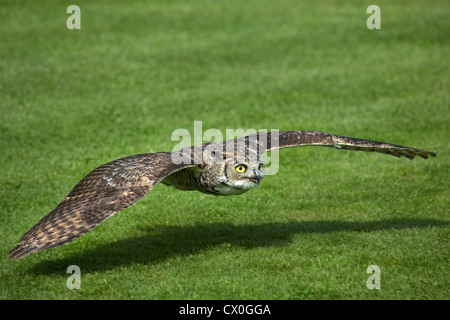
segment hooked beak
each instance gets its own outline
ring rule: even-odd
[[[249,180],[257,184],[259,184],[260,180],[258,177],[251,177],[253,178],[248,178]]]
[[[249,180],[257,184],[259,184],[261,180],[261,176],[255,169],[254,171],[254,175],[252,177],[248,177]]]

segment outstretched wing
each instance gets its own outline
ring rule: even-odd
[[[37,251],[63,245],[83,235],[118,211],[125,209],[137,202],[149,192],[158,183],[169,174],[192,165],[188,164],[173,164],[170,153],[152,153],[150,154],[140,154],[119,159],[103,165],[94,170],[81,180],[63,200],[46,216],[21,237],[20,244],[9,252],[11,258],[19,259]]]
[[[430,156],[435,157],[436,153],[430,151],[413,148],[387,143],[355,138],[346,137],[317,131],[285,131],[281,132],[257,133],[259,150],[259,154],[275,149],[299,146],[316,146],[331,147],[336,149],[355,150],[370,152],[377,152],[392,155],[398,157],[404,156],[410,159],[419,156],[426,159]]]

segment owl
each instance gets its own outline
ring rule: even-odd
[[[319,146],[345,150],[355,150],[381,153],[413,159],[416,155],[426,159],[430,156],[437,156],[434,152],[381,142],[347,137],[316,131],[274,131],[270,132],[262,132],[231,140],[187,147],[176,151],[138,154],[115,160],[98,167],[81,180],[57,206],[20,238],[20,243],[9,252],[10,258],[19,259],[38,251],[63,245],[80,237],[119,211],[126,209],[140,200],[159,183],[182,190],[191,190],[217,196],[240,195],[258,186],[264,177],[265,170],[262,156],[265,152],[276,149],[299,146]]]

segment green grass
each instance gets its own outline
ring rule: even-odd
[[[381,9],[381,30],[366,29],[368,1],[145,1],[121,2],[80,0],[82,30],[67,30],[67,1],[0,1],[0,299],[449,299],[449,290],[449,73],[449,1],[377,1]],[[217,197],[175,190],[159,185],[137,205],[117,214],[78,240],[58,248],[43,251],[14,262],[6,255],[23,233],[43,217],[92,169],[115,158],[143,152],[170,151],[178,142],[169,140],[174,129],[185,128],[192,131],[194,120],[203,120],[203,128],[242,129],[316,130],[427,149],[437,149],[438,158],[412,161],[376,154],[311,147],[281,150],[279,174],[266,177],[258,188],[238,197]],[[81,268],[81,290],[68,290],[66,267],[74,264]],[[381,290],[369,290],[366,285],[368,265],[378,265],[381,270]]]

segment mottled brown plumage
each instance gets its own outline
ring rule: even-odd
[[[264,176],[262,154],[274,149],[297,146],[321,146],[339,149],[378,152],[399,157],[404,156],[410,159],[419,156],[425,159],[436,154],[429,151],[362,139],[345,137],[316,131],[287,131],[262,133],[219,143],[211,143],[182,149],[171,153],[167,152],[134,155],[107,163],[94,170],[81,180],[63,200],[49,213],[20,238],[20,243],[9,252],[11,258],[19,259],[35,252],[65,244],[81,236],[117,212],[123,210],[136,203],[161,181],[165,184],[183,190],[194,190],[215,195],[234,195],[243,193],[258,185]],[[183,162],[176,161],[183,155]]]
[[[154,185],[167,175],[186,166],[185,164],[176,166],[171,164],[170,153],[154,153],[150,154],[140,154],[116,160],[101,166],[90,173],[76,185],[68,195],[46,216],[42,219],[19,239],[22,243],[9,252],[12,258],[20,258],[34,252],[62,245],[75,239],[86,233],[118,211],[125,209],[138,201],[150,191]]]

